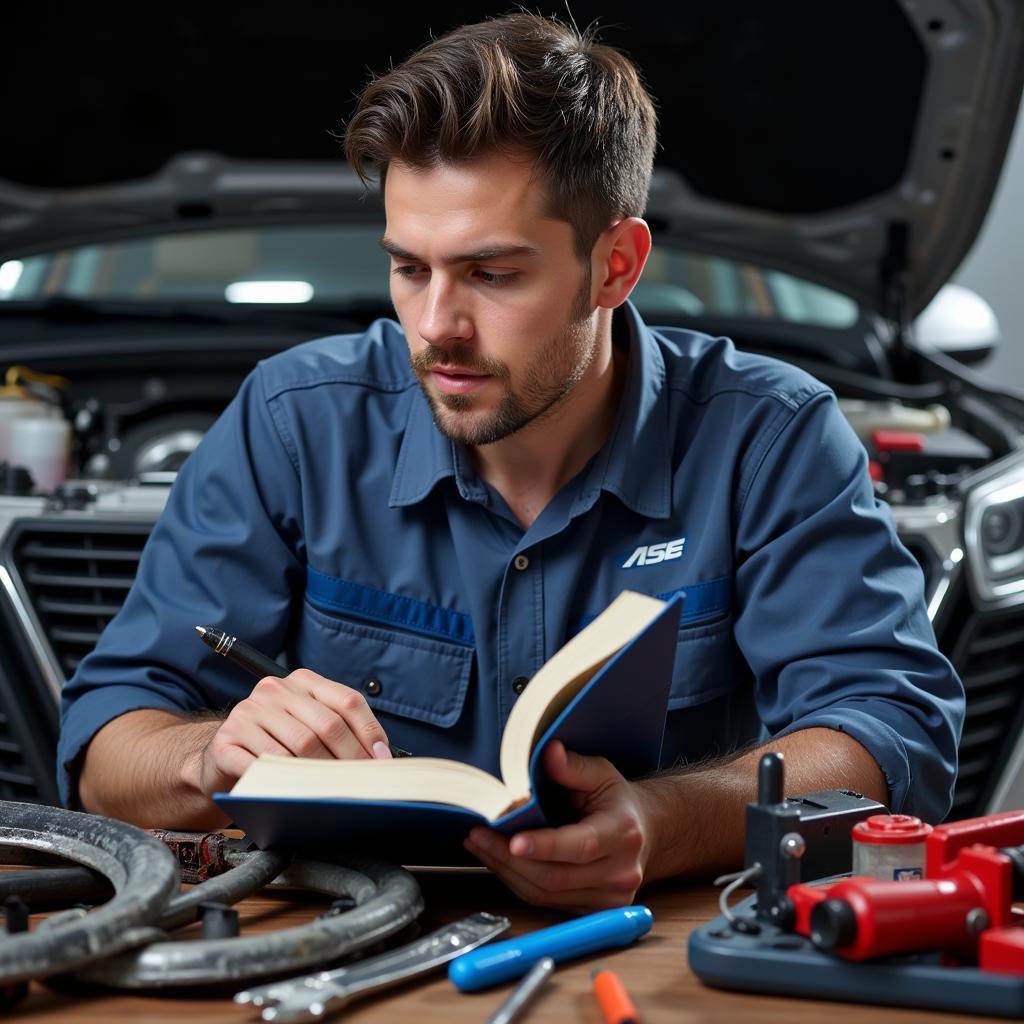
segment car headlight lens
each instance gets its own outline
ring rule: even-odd
[[[1024,541],[1024,508],[1020,501],[987,507],[982,515],[980,529],[982,549],[989,558],[993,559],[1010,554],[1018,550]]]
[[[969,575],[977,597],[983,602],[1003,605],[1024,603],[1024,460],[1018,454],[989,468],[984,478],[968,492],[965,508],[965,541],[968,553]]]

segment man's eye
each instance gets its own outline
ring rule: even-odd
[[[495,286],[500,286],[508,284],[517,276],[515,273],[497,274],[483,269],[478,269],[477,272],[480,279],[487,284]]]
[[[416,275],[420,268],[415,265],[397,265],[392,269],[392,273],[399,277],[410,279]]]

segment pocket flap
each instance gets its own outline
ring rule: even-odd
[[[474,658],[474,649],[463,645],[379,627],[321,611],[306,601],[292,653],[295,663],[360,691],[373,709],[397,714],[442,727],[452,726],[459,719],[465,700]],[[367,680],[377,681],[368,690]]]

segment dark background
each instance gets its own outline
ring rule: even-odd
[[[146,4],[6,4],[0,22],[0,177],[43,187],[93,184],[153,173],[176,151],[202,149],[240,156],[341,158],[337,132],[371,70],[382,71],[430,38],[458,24],[515,9],[512,3],[391,3],[362,9],[340,3],[159,0]],[[598,19],[603,40],[626,49],[640,65],[660,103],[662,162],[702,159],[701,186],[706,192],[741,191],[747,200],[773,198],[777,207],[820,204],[822,181],[834,181],[836,194],[849,194],[851,168],[884,180],[900,162],[919,61],[894,3],[872,0],[686,0],[674,4],[634,0],[630,3],[574,2],[570,9],[580,27]],[[996,382],[1024,383],[1024,293],[1019,285],[1019,236],[1024,210],[1024,130],[1018,129],[996,199],[981,237],[955,279],[990,299],[1002,323],[1004,344],[983,371]],[[809,103],[821,129],[812,141],[798,136],[783,104],[768,101],[769,87],[784,87],[791,111]],[[844,119],[842,99],[859,91],[870,97],[868,119]],[[793,173],[795,164],[800,186],[781,196],[775,182]],[[566,4],[550,3],[530,8],[566,17]]]
[[[400,62],[429,38],[462,23],[514,10],[510,3],[384,4],[358,10],[336,3],[207,3],[41,6],[5,10],[0,88],[4,100],[0,177],[37,186],[75,186],[122,180],[154,173],[173,153],[209,149],[237,157],[341,159],[338,134],[369,74]],[[854,0],[688,0],[677,5],[576,2],[570,10],[580,28],[598,21],[602,40],[632,54],[660,106],[662,161],[680,169],[697,192],[783,211],[814,210],[854,200],[895,180],[904,166],[924,65],[923,51],[895,3]],[[566,18],[566,5],[553,3],[530,8]]]

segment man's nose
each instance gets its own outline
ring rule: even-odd
[[[463,305],[459,289],[454,282],[438,272],[431,276],[418,326],[420,337],[431,346],[440,347],[467,340],[472,334],[472,321]]]

